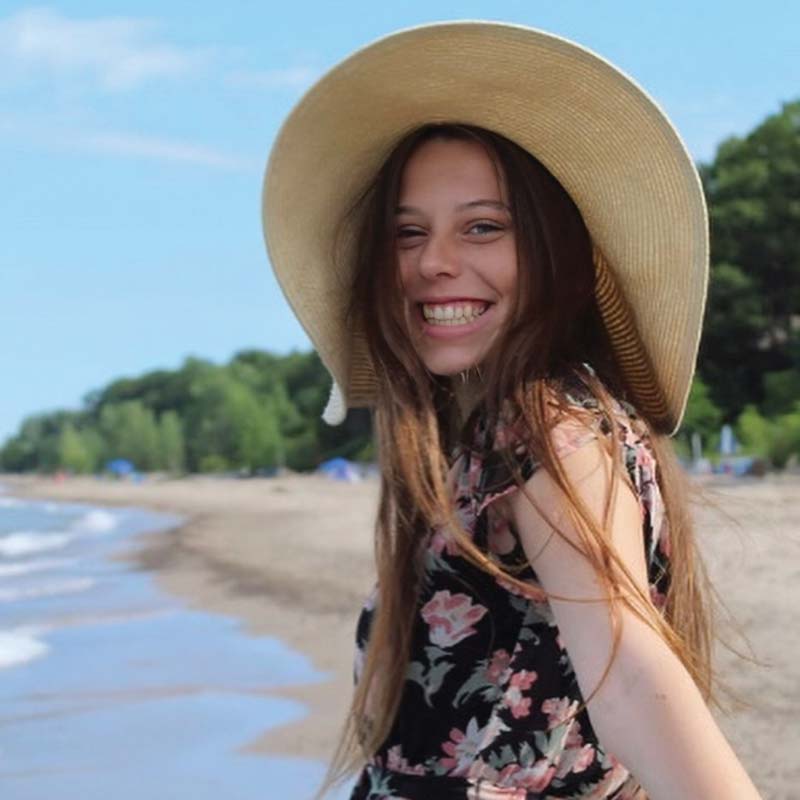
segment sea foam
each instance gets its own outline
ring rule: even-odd
[[[0,668],[6,668],[22,664],[43,656],[48,652],[49,647],[38,638],[45,629],[32,627],[18,627],[6,630],[0,630]]]
[[[26,502],[17,498],[9,496],[0,496],[0,508],[4,508],[21,507],[27,504]]]
[[[51,559],[39,559],[7,564],[0,564],[0,577],[11,577],[60,568],[75,563],[75,559],[60,558],[60,559],[53,558]]]
[[[0,602],[13,602],[24,599],[31,599],[68,594],[73,594],[85,591],[95,585],[96,581],[90,578],[82,577],[29,586],[13,588],[0,588]]]
[[[118,526],[118,519],[114,514],[102,509],[94,509],[74,520],[69,527],[73,530],[85,531],[92,533],[105,533],[110,531]]]
[[[33,531],[16,531],[0,538],[0,556],[12,558],[20,556],[24,556],[45,551],[59,549],[63,547],[75,538],[73,534],[63,533],[44,533]]]

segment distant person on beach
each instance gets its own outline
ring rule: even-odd
[[[695,366],[708,275],[708,223],[698,174],[678,134],[659,107],[626,74],[577,44],[536,30],[504,24],[470,22],[429,25],[393,34],[357,52],[320,79],[293,110],[274,143],[265,180],[263,215],[269,257],[286,296],[335,381],[324,419],[338,425],[350,407],[373,407],[381,474],[381,494],[376,529],[377,584],[358,621],[355,696],[324,790],[345,775],[357,775],[352,800],[531,800],[545,798],[640,800],[751,800],[760,796],[707,709],[712,692],[710,590],[697,552],[683,476],[668,438],[679,427]]]

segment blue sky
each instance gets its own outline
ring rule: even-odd
[[[800,97],[800,63],[796,57],[800,10],[792,2],[590,2],[447,2],[443,0],[389,4],[373,0],[331,3],[285,2],[83,2],[31,5],[0,2],[0,332],[3,384],[0,396],[0,441],[15,431],[25,415],[58,408],[79,408],[82,396],[117,377],[180,364],[190,353],[222,363],[239,349],[254,347],[281,352],[310,347],[271,276],[261,237],[259,199],[264,162],[280,122],[313,79],[357,47],[398,28],[443,19],[487,18],[528,24],[573,39],[599,52],[637,79],[674,119],[696,161],[711,160],[717,144],[728,135],[745,133],[784,102]]]

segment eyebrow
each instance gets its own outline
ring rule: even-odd
[[[480,206],[484,206],[510,213],[509,207],[504,203],[500,201],[487,199],[479,199],[456,205],[456,211],[460,211]],[[404,214],[423,214],[422,210],[416,207],[407,205],[397,205],[395,212],[397,215]]]

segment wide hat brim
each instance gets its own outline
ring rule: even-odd
[[[636,338],[638,366],[622,365],[630,384],[641,386],[636,399],[655,397],[652,408],[640,408],[660,430],[675,432],[681,420],[695,367],[708,281],[708,220],[702,188],[694,163],[668,117],[637,83],[599,55],[563,38],[527,27],[491,22],[455,22],[426,25],[394,33],[356,52],[324,75],[301,99],[283,125],[272,148],[264,180],[262,209],[264,232],[269,258],[286,298],[342,393],[340,409],[373,404],[374,376],[362,335],[348,327],[345,316],[351,286],[353,259],[334,257],[334,243],[342,220],[402,135],[431,121],[478,125],[501,134],[535,155],[561,183],[579,208],[594,243],[611,269]]]

